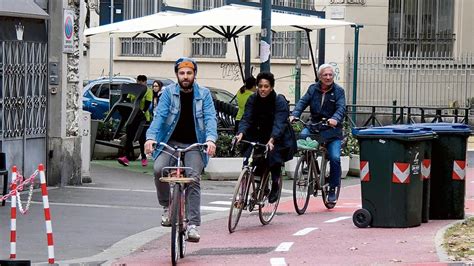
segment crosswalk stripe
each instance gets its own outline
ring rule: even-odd
[[[201,208],[199,208],[203,211],[227,211],[230,209],[228,208],[222,207],[206,206],[201,206]]]
[[[277,252],[284,252],[289,251],[289,250],[294,243],[295,242],[283,242],[274,250]]]
[[[210,204],[223,205],[230,206],[231,202],[232,201],[214,201],[209,203]]]
[[[333,223],[343,220],[349,219],[352,217],[350,216],[342,216],[340,217],[339,217],[325,221],[324,223]]]
[[[319,229],[316,227],[310,227],[308,228],[307,228],[300,230],[294,234],[292,235],[297,236],[302,236],[307,234],[313,231]]]
[[[271,265],[274,266],[285,266],[287,265],[285,259],[286,258],[271,258],[270,261]]]

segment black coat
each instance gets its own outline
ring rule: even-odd
[[[296,150],[296,141],[290,123],[288,122],[289,112],[288,102],[283,95],[278,95],[275,97],[271,107],[266,107],[265,110],[261,110],[261,106],[256,106],[259,101],[256,97],[261,97],[256,93],[251,95],[246,103],[245,112],[239,124],[238,134],[243,132],[243,139],[251,141],[257,141],[265,145],[272,136],[274,140],[274,148],[268,155],[269,166],[291,160]],[[257,112],[265,112],[264,116]],[[271,126],[268,128],[269,122]],[[263,119],[266,121],[261,121]]]

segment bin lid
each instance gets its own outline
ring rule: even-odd
[[[367,128],[353,128],[352,133],[355,137],[359,139],[364,138],[383,138],[403,140],[407,141],[422,140],[429,140],[433,139],[436,135],[433,131],[424,130],[420,128],[417,128],[411,125],[390,125],[390,126]]]
[[[469,135],[471,134],[471,130],[469,126],[469,125],[464,124],[460,123],[417,123],[411,125],[416,128],[420,128],[423,130],[431,130],[438,134],[448,134],[446,133],[452,134],[465,135]]]

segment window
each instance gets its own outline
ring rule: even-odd
[[[191,38],[192,52],[192,57],[206,57],[221,58],[225,57],[227,50],[227,40],[224,38]]]
[[[159,13],[162,2],[162,0],[124,0],[124,20],[125,20],[142,17],[148,15],[154,14],[155,13]]]
[[[101,84],[97,84],[93,86],[90,90],[91,93],[97,97],[99,97],[98,94],[99,89]]]
[[[121,46],[121,56],[137,56],[156,57],[160,57],[163,50],[162,43],[158,40],[154,38],[127,38],[119,38]]]
[[[193,0],[193,4],[192,8],[195,10],[199,10],[201,11],[208,10],[210,9],[219,7],[224,5],[224,0]]]
[[[271,47],[272,54],[272,58],[276,58],[287,59],[295,58],[296,54],[296,32],[277,32],[272,34],[272,49]],[[305,59],[309,59],[309,52],[308,41],[306,33],[302,31],[301,38],[301,57]]]
[[[296,8],[300,8],[308,10],[314,10],[314,0],[272,0],[272,5],[289,7]],[[301,5],[300,7],[298,6]]]
[[[453,51],[453,46],[455,38],[454,29],[454,1],[450,0],[390,0],[389,5],[388,44],[387,48],[388,54],[403,53],[401,54],[412,53],[417,53],[422,57],[424,53],[430,56],[451,56]]]

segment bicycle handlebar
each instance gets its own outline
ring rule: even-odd
[[[300,122],[307,127],[325,126],[331,127],[330,126],[328,123],[328,120],[324,118],[320,121],[315,123],[311,122],[311,120],[308,120],[308,122],[305,122],[299,118],[295,117],[291,123]]]
[[[241,139],[240,142],[249,144],[250,145],[254,147],[257,146],[265,147],[265,152],[264,150],[265,155],[267,153],[269,149],[268,145],[259,143],[260,142],[253,142]],[[232,140],[231,147],[231,151],[234,151],[235,147],[237,144],[237,139],[234,137]]]
[[[164,142],[160,142],[158,145],[154,144],[154,149],[159,146],[163,146],[169,150],[171,151],[178,152],[186,152],[194,148],[198,147],[203,148],[207,147],[207,143],[196,143],[192,144],[185,148],[173,147]]]

